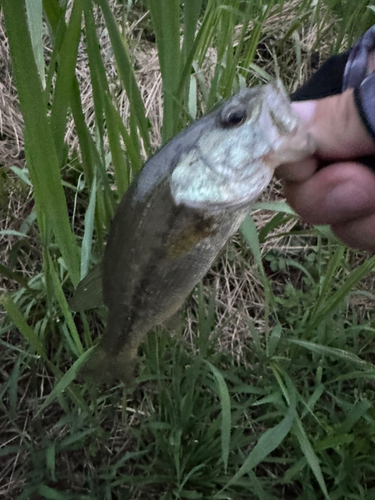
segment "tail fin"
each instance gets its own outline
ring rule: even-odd
[[[100,343],[90,357],[82,370],[82,375],[87,381],[97,383],[112,383],[119,380],[130,386],[134,379],[134,373],[137,361],[137,353],[135,353],[131,350],[122,350],[117,353],[113,353],[106,351]]]

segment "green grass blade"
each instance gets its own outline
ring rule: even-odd
[[[274,302],[274,299],[271,287],[265,272],[262,260],[258,232],[254,222],[251,216],[248,216],[242,224],[240,228],[241,232],[245,239],[254,257],[255,261],[262,276],[263,280],[263,284],[265,291],[266,299],[266,303],[271,306]]]
[[[240,15],[241,21],[243,24],[239,38],[234,56],[230,62],[230,66],[225,69],[227,74],[226,79],[226,85],[224,95],[229,95],[232,90],[238,64],[240,60],[241,55],[244,49],[244,43],[245,37],[247,32],[250,19],[250,11],[252,6],[252,2],[248,2],[244,13]]]
[[[134,143],[131,136],[129,135],[127,130],[122,121],[120,114],[114,109],[114,115],[118,129],[121,135],[126,148],[127,155],[129,158],[132,165],[133,173],[133,177],[141,168],[143,163],[139,148]]]
[[[122,149],[119,136],[120,136],[120,132],[117,126],[116,119],[116,111],[108,95],[104,95],[105,106],[106,126],[107,124],[108,137],[111,151],[112,161],[115,173],[116,183],[119,199],[125,192],[129,183],[129,173]]]
[[[340,288],[329,297],[326,302],[326,305],[316,314],[315,319],[309,326],[309,331],[311,331],[324,320],[324,318],[330,314],[346,297],[357,283],[375,269],[375,257],[373,256],[365,261],[364,263],[351,272],[345,281],[341,284]]]
[[[13,322],[19,330],[22,335],[29,344],[46,363],[57,378],[61,379],[61,371],[49,361],[43,345],[40,340],[36,335],[33,329],[28,325],[26,320],[11,297],[4,294],[0,301],[9,315]],[[77,405],[83,411],[90,415],[90,411],[82,396],[75,387],[67,387],[67,392],[71,398]],[[91,349],[86,352],[76,361],[75,366],[76,366],[75,371],[78,372],[79,366],[87,359],[86,357],[91,353]],[[56,397],[58,397],[60,393],[56,393]]]
[[[100,45],[97,37],[94,17],[92,9],[92,0],[84,0],[84,12],[86,32],[87,51],[89,64],[93,95],[95,114],[95,119],[99,134],[99,139],[102,158],[104,160],[105,153],[104,146],[104,99],[106,94],[109,90],[106,74],[100,52]]]
[[[287,413],[281,422],[274,427],[266,431],[259,439],[257,443],[250,453],[243,464],[238,471],[225,486],[223,489],[227,489],[230,485],[234,484],[243,476],[253,469],[267,457],[272,452],[278,447],[290,431],[295,418],[295,407],[291,405],[289,408]]]
[[[70,435],[66,437],[59,443],[60,445],[61,450],[65,449],[69,450],[72,446],[73,445],[95,431],[95,429],[91,428],[89,428],[84,430],[73,433]]]
[[[79,251],[70,227],[66,202],[60,178],[60,171],[52,134],[47,118],[44,103],[43,91],[34,58],[25,15],[24,4],[22,0],[4,0],[3,6],[13,65],[13,69],[25,125],[25,146],[30,175],[34,188],[34,196],[37,209],[39,226],[42,231],[44,225],[43,218],[48,220],[57,240],[59,247],[73,283],[78,285],[79,279]]]
[[[58,301],[67,324],[69,328],[72,340],[75,347],[75,353],[78,357],[83,351],[83,347],[75,324],[70,311],[69,306],[64,293],[59,279],[52,260],[49,256],[48,258],[49,268],[50,276],[51,276],[54,289],[54,293],[57,300]]]
[[[46,15],[49,23],[53,31],[55,31],[60,21],[64,15],[64,11],[60,5],[59,0],[43,0],[43,8]]]
[[[82,162],[85,179],[90,189],[91,187],[95,173],[95,162],[92,154],[90,138],[90,133],[86,124],[81,102],[79,90],[78,82],[75,78],[73,84],[73,89],[70,103],[75,126],[77,132],[82,158]]]
[[[11,280],[13,280],[17,282],[23,287],[28,288],[28,284],[21,274],[14,271],[5,266],[0,263],[0,275],[2,275]]]
[[[341,435],[329,436],[328,438],[318,441],[314,443],[314,451],[323,451],[332,448],[337,448],[351,443],[355,440],[355,436],[352,434],[345,434]]]
[[[249,318],[251,317],[247,318],[247,322],[248,326],[255,349],[260,359],[265,358],[266,356],[265,350],[263,349],[261,339],[258,331],[251,318]]]
[[[148,132],[148,121],[146,117],[144,105],[136,82],[132,65],[130,59],[122,41],[117,25],[109,6],[107,0],[96,0],[102,10],[108,31],[120,78],[123,83],[125,89],[130,103],[130,108],[131,116],[135,119],[145,146],[147,152],[150,153],[151,149]]]
[[[189,84],[191,76],[192,68],[193,67],[198,69],[198,66],[194,63],[194,59],[199,56],[197,55],[201,41],[206,32],[207,28],[207,24],[209,20],[209,16],[206,16],[200,28],[192,46],[189,53],[186,57],[186,61],[183,54],[183,59],[184,65],[181,71],[181,75],[178,87],[176,94],[176,102],[185,102],[187,98],[189,94]],[[203,76],[196,72],[194,76],[195,76],[198,81],[201,80],[205,89],[204,78],[199,77]],[[207,98],[204,97],[202,101],[207,102]],[[185,101],[184,100],[184,90],[185,92]],[[208,92],[205,92],[205,95],[208,95]]]
[[[179,493],[181,493],[183,489],[184,486],[195,473],[202,469],[206,467],[206,465],[204,464],[199,464],[191,469],[189,472],[184,478],[179,489]],[[186,495],[185,498],[188,498]],[[188,491],[191,492],[191,490]]]
[[[111,218],[112,220],[115,205],[114,196],[109,184],[105,168],[103,164],[104,158],[104,154],[103,150],[99,153],[87,127],[82,107],[78,82],[74,74],[72,85],[72,89],[70,97],[70,104],[80,145],[83,166],[86,180],[90,189],[96,170],[98,169],[104,189],[97,192],[97,206],[96,229],[99,245],[103,243],[103,229],[108,228]],[[54,51],[61,52],[61,43],[59,39],[63,40],[67,29],[65,22],[64,14],[55,0],[44,0],[46,13],[53,30],[55,41]],[[92,58],[92,52],[98,52],[98,42],[95,33],[93,41],[89,35],[86,40],[90,46],[89,53],[89,64]],[[91,28],[90,19],[87,19],[87,4],[86,2],[85,19],[87,24],[86,29],[88,35],[92,32]],[[100,123],[98,116],[103,116],[96,108],[96,120]],[[94,93],[94,106],[96,106],[97,99],[95,99],[96,93]],[[100,72],[100,65],[95,68]],[[95,88],[96,79],[92,82]],[[90,7],[92,3],[88,0]],[[96,71],[92,72],[96,75]]]
[[[13,236],[17,236],[23,239],[26,238],[28,238],[28,236],[23,233],[19,231],[11,230],[1,230],[0,232],[0,236],[7,236],[11,235]]]
[[[206,104],[206,110],[210,110],[213,108],[219,97],[223,97],[223,93],[219,91],[219,86],[222,75],[225,70],[224,66],[221,64],[217,64],[215,70],[214,78],[211,82],[208,98]]]
[[[337,270],[341,265],[342,259],[345,251],[345,247],[343,245],[339,245],[336,250],[334,254],[330,259],[328,265],[322,285],[320,291],[318,299],[314,308],[311,315],[311,321],[313,321],[318,313],[323,303],[327,298],[327,296],[334,283],[334,277]]]
[[[81,355],[69,369],[62,377],[48,396],[44,402],[38,410],[35,416],[36,417],[46,408],[62,393],[66,390],[70,384],[74,381],[78,374],[81,368],[91,355],[92,351],[95,349],[95,345]]]
[[[177,108],[175,100],[175,96],[178,86],[180,76],[181,66],[180,35],[180,0],[149,0],[148,3],[153,27],[155,32],[158,49],[158,53],[163,83],[164,101],[164,105],[163,128],[162,133],[163,143],[167,142],[176,132],[176,114]]]
[[[373,365],[363,360],[353,353],[338,348],[334,348],[315,343],[308,341],[296,339],[287,339],[288,342],[298,345],[309,350],[318,354],[335,357],[340,359],[344,361],[348,361],[360,366],[364,369],[368,369]]]
[[[94,102],[96,119],[98,125],[101,142],[104,131],[102,123],[103,117],[105,111],[108,132],[112,153],[116,176],[116,184],[121,195],[125,191],[130,179],[127,165],[123,158],[123,154],[117,134],[121,134],[127,150],[130,161],[135,172],[141,168],[142,164],[138,141],[134,141],[129,135],[123,123],[119,114],[115,109],[110,99],[109,89],[104,66],[100,54],[98,41],[95,29],[95,23],[92,11],[92,6],[90,0],[85,0],[85,19],[90,71],[92,81]]]
[[[67,500],[67,498],[65,494],[60,492],[59,491],[44,484],[40,484],[37,491],[39,497],[49,500]]]
[[[293,210],[287,202],[283,200],[284,201],[266,202],[258,202],[253,205],[253,210],[263,209],[292,215],[296,215],[295,211]]]
[[[57,75],[51,114],[51,126],[54,136],[55,144],[58,157],[61,162],[63,149],[68,107],[70,102],[78,51],[78,47],[81,35],[82,5],[82,0],[75,0],[74,3],[68,27],[67,27],[60,52],[59,63],[59,67]]]
[[[314,474],[321,489],[323,493],[325,498],[328,500],[330,499],[321,469],[318,458],[315,453],[307,436],[304,428],[300,419],[296,417],[294,426],[293,427],[293,432],[297,438],[299,442],[302,451],[311,469]]]
[[[275,353],[278,345],[280,341],[282,333],[282,328],[281,324],[277,324],[272,330],[271,334],[270,335],[267,340],[267,355],[268,357],[272,357]]]
[[[196,77],[192,74],[190,81],[190,86],[188,96],[188,108],[190,117],[194,120],[196,120],[197,116],[197,82]]]
[[[16,361],[15,365],[6,383],[1,385],[8,386],[9,402],[9,412],[13,419],[17,418],[16,417],[18,398],[19,385],[20,371],[20,366],[24,360],[22,356],[19,356]],[[0,395],[0,401],[2,401],[2,397]]]
[[[2,296],[0,301],[1,303],[20,332],[25,339],[32,347],[41,358],[46,360],[47,357],[44,346],[41,341],[36,335],[34,331],[28,324],[25,318],[22,314],[13,300],[9,295],[6,294]]]
[[[184,34],[182,47],[181,52],[181,59],[183,64],[186,64],[187,61],[194,44],[195,35],[197,23],[200,15],[202,4],[202,0],[192,0],[184,3],[184,18],[183,23],[184,29],[183,34]]]
[[[305,408],[302,413],[301,418],[302,420],[308,413],[312,414],[313,409],[316,403],[318,402],[322,395],[325,391],[325,387],[323,384],[319,384],[315,389],[313,393],[310,397],[306,404],[303,400],[304,405],[305,403]]]
[[[66,26],[64,17],[62,16],[59,23],[55,33],[53,33],[53,50],[50,59],[48,67],[46,83],[44,90],[44,95],[45,105],[48,106],[53,92],[53,80],[55,75],[56,69],[58,62],[59,53],[61,49],[62,42],[66,31]]]
[[[346,434],[352,431],[353,426],[357,423],[359,419],[363,418],[366,413],[373,405],[368,399],[363,399],[356,402],[356,404],[350,409],[349,413],[345,419],[340,426],[340,432]]]
[[[223,376],[218,369],[213,366],[210,362],[206,361],[212,372],[216,380],[218,385],[220,401],[221,405],[221,437],[222,459],[224,464],[225,472],[227,472],[228,460],[230,448],[231,420],[231,406],[230,397],[227,385],[225,381]]]
[[[213,38],[218,30],[218,26],[220,18],[216,0],[210,0],[207,4],[203,20],[202,27],[205,26],[204,32],[202,34],[201,39],[197,48],[197,58],[198,66],[201,67],[202,65],[208,49],[212,43]]]
[[[43,26],[42,17],[43,11],[42,4],[42,0],[26,0],[26,8],[29,28],[32,45],[35,59],[42,85],[44,89],[46,84],[45,78],[44,55],[43,32]]]
[[[52,481],[56,482],[56,444],[55,442],[51,442],[48,446],[46,452],[46,465],[48,469],[51,476]]]
[[[195,342],[200,351],[200,355],[204,358],[206,357],[212,338],[212,333],[214,329],[215,322],[217,287],[217,283],[215,282],[208,297],[207,312],[206,311],[206,301],[204,295],[203,283],[198,284],[198,328],[199,334],[196,339]]]
[[[276,496],[323,499],[324,480],[332,500],[365,500],[373,494],[372,480],[374,465],[371,443],[373,422],[372,393],[375,371],[370,363],[373,352],[374,316],[372,309],[371,274],[358,286],[359,275],[350,267],[355,257],[349,250],[340,256],[339,245],[325,227],[298,230],[297,217],[286,205],[272,202],[255,207],[274,210],[258,237],[255,225],[248,227],[247,238],[260,266],[264,252],[270,250],[270,261],[259,271],[248,248],[249,264],[238,254],[244,247],[243,237],[231,243],[225,256],[200,288],[199,300],[187,301],[187,321],[172,325],[176,335],[151,335],[143,348],[137,383],[146,383],[146,398],[136,396],[144,387],[123,394],[121,384],[97,393],[75,382],[73,372],[65,373],[80,356],[74,322],[85,349],[92,345],[90,329],[100,330],[106,315],[104,309],[69,316],[64,298],[71,289],[67,267],[52,229],[51,211],[38,198],[26,220],[3,228],[0,237],[12,239],[5,270],[11,280],[22,272],[26,280],[11,296],[20,317],[13,311],[19,325],[43,344],[48,358],[42,359],[16,330],[9,312],[0,328],[4,383],[0,390],[5,428],[18,447],[6,446],[0,453],[19,453],[6,459],[5,464],[28,459],[12,486],[16,498],[26,477],[27,484],[19,497],[64,498],[93,496],[98,498],[149,497],[160,491],[163,500],[199,498],[276,500]],[[289,88],[296,88],[335,43],[338,30],[341,44],[347,44],[368,0],[361,0],[345,14],[345,3],[334,0],[335,10],[324,0],[301,0],[298,5],[282,0],[179,0],[179,45],[172,48],[177,53],[181,47],[177,90],[172,94],[170,127],[176,130],[240,85],[266,80],[278,70]],[[104,250],[104,240],[117,199],[116,182],[122,191],[143,162],[144,146],[133,105],[125,124],[109,88],[105,69],[114,63],[108,33],[97,0],[82,0],[85,18],[80,54],[89,61],[95,112],[86,120],[82,108],[92,104],[81,98],[77,79],[73,73],[71,90],[63,104],[73,116],[80,146],[74,150],[62,143],[62,151],[69,162],[60,181],[69,201],[69,225],[77,234],[78,275],[85,275]],[[155,54],[154,31],[145,0],[99,0],[109,5],[119,29],[121,49],[127,52],[137,80],[148,61],[147,53]],[[74,0],[42,0],[52,37],[46,37],[48,66],[46,89],[42,92],[45,116],[49,116],[62,49]],[[13,201],[29,201],[36,174],[26,168],[0,173],[0,199],[17,208]],[[102,304],[100,266],[88,273],[76,289],[80,306]],[[94,464],[84,483],[70,471],[79,469],[82,456]],[[34,421],[23,408],[26,401],[34,415],[53,389],[55,397]],[[285,416],[297,403],[303,428],[298,430],[297,417],[285,430]],[[120,401],[122,418],[132,424],[130,442],[128,425],[109,428],[106,422],[116,421]],[[253,317],[252,337],[247,338],[242,324],[248,314]],[[108,445],[108,438],[127,443],[127,454]],[[256,32],[266,4],[271,7],[259,38]],[[216,277],[223,286],[217,297],[208,291]],[[233,343],[234,353],[216,348],[219,334],[224,344]],[[255,46],[255,61],[246,69],[243,64]],[[305,337],[314,341],[308,344],[286,343],[288,336],[295,341]],[[148,77],[142,80],[142,97],[152,85]],[[340,295],[349,278],[356,290]],[[55,148],[49,119],[51,142],[43,138],[43,146]],[[243,304],[246,311],[230,312],[234,305]],[[161,25],[162,35],[173,30],[177,27]],[[374,263],[361,270],[362,277],[374,269]],[[239,472],[241,476],[225,489],[225,484]],[[189,336],[188,345],[182,331],[186,325]],[[109,432],[101,432],[99,419]],[[154,1],[155,8],[169,3]],[[203,361],[208,358],[217,373]],[[161,10],[161,22],[169,18]],[[280,243],[268,243],[277,236]],[[15,216],[29,213],[16,210]],[[96,294],[88,298],[90,287]],[[55,202],[54,192],[47,195]]]
[[[21,169],[15,166],[10,167],[10,169],[24,182],[29,186],[32,187],[32,183],[31,183],[29,178],[27,169],[25,168]]]
[[[93,183],[91,187],[91,191],[88,208],[85,214],[85,227],[84,234],[82,242],[81,261],[81,280],[87,275],[89,268],[91,260],[91,255],[93,238],[94,228],[95,209],[96,203],[96,192],[97,188],[96,177],[94,177]]]
[[[78,82],[74,78],[71,102],[71,108],[79,140],[82,157],[83,168],[90,190],[96,171],[100,177],[100,181],[104,188],[97,190],[97,213],[96,230],[99,241],[102,239],[101,234],[104,228],[108,228],[114,213],[114,209],[116,205],[113,192],[111,189],[105,167],[102,162],[101,158],[93,138],[90,133],[86,124],[79,92]]]
[[[226,97],[232,89],[235,75],[236,61],[234,58],[234,52],[231,48],[234,29],[238,18],[240,14],[239,8],[239,0],[231,0],[229,5],[221,5],[218,7],[220,16],[219,29],[216,39],[218,63],[224,69],[220,74],[219,86],[218,86],[220,95]]]
[[[242,65],[245,69],[250,67],[250,65],[253,61],[258,45],[260,37],[261,36],[264,23],[266,20],[272,6],[271,2],[263,7],[262,12],[256,20],[254,20],[254,26],[251,33],[250,39],[248,43],[248,49],[243,59]],[[246,76],[246,70],[242,73]]]
[[[279,211],[271,220],[271,221],[266,224],[259,232],[259,241],[261,244],[265,242],[268,236],[272,239],[272,235],[270,235],[274,230],[282,225],[284,225],[286,221],[290,219],[293,216],[290,216],[286,217],[284,213],[280,212]]]
[[[249,247],[260,270],[264,275],[264,271],[261,254],[261,251],[258,239],[258,233],[254,221],[249,215],[242,224],[240,228],[241,232],[243,235]]]

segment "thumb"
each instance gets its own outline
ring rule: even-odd
[[[375,142],[372,138],[362,122],[355,104],[353,89],[348,89],[343,93],[318,100],[297,102],[292,104],[293,108],[303,121],[307,123],[308,130],[316,141],[316,153],[321,159],[330,160],[336,160],[351,159],[372,154],[375,154]]]

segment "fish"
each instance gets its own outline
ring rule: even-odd
[[[252,204],[269,184],[277,167],[283,163],[299,160],[311,155],[315,148],[313,141],[293,109],[281,82],[277,80],[266,85],[242,89],[235,95],[179,133],[149,159],[124,194],[112,222],[100,271],[104,303],[108,310],[108,323],[104,335],[85,368],[86,374],[102,380],[121,380],[128,383],[133,379],[139,346],[152,328],[163,323],[181,308],[186,298],[207,272],[226,242],[238,229],[250,211]]]

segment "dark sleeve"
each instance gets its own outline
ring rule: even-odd
[[[290,97],[292,101],[300,101],[323,98],[341,93],[343,88],[343,78],[350,51],[330,57],[306,83],[295,91]]]
[[[292,101],[301,101],[311,99],[318,99],[341,93],[348,88],[354,88],[355,102],[360,116],[366,128],[375,141],[375,29],[375,25],[368,30],[352,48],[341,54],[329,58],[310,79],[310,80],[291,95]],[[374,159],[371,163],[375,164]]]
[[[354,92],[355,102],[362,121],[375,141],[375,42],[375,25],[367,31],[351,50],[345,68],[343,79],[343,91],[349,88],[354,88]]]
[[[362,83],[354,88],[354,95],[355,103],[357,107],[358,111],[363,123],[371,136],[375,141],[375,74],[372,74],[364,79]]]
[[[375,54],[375,24],[367,31],[351,49],[349,55],[345,68],[342,85],[344,90],[358,86],[365,80],[368,75],[372,73],[375,68],[371,69],[371,59]]]

